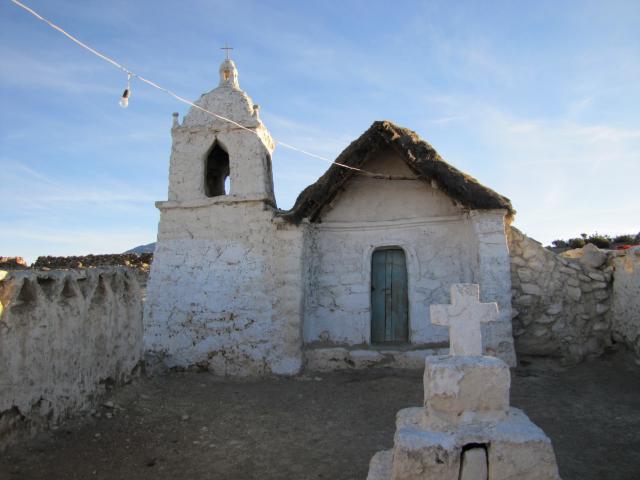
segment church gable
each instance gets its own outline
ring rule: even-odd
[[[455,215],[460,213],[461,208],[449,197],[429,183],[418,179],[396,151],[387,148],[377,151],[363,166],[364,170],[395,178],[407,177],[407,180],[390,181],[382,179],[358,175],[351,176],[331,202],[327,203],[318,213],[318,220],[324,222],[368,222]]]
[[[419,138],[413,131],[399,127],[388,121],[377,121],[362,135],[344,150],[335,161],[348,167],[333,164],[318,181],[308,187],[300,194],[291,210],[280,214],[287,220],[297,224],[307,217],[311,222],[320,221],[320,216],[327,205],[331,203],[342,190],[349,187],[346,183],[354,176],[388,180],[392,183],[402,183],[415,179],[435,186],[464,207],[475,210],[505,209],[511,215],[516,214],[509,199],[482,185],[478,181],[445,162],[431,145]],[[412,176],[390,174],[369,170],[365,165],[381,152],[388,150],[394,151],[404,162]]]

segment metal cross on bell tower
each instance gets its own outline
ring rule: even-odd
[[[228,60],[230,59],[230,55],[229,51],[234,49],[233,47],[229,47],[227,44],[227,42],[225,42],[225,46],[220,48],[221,49],[226,51],[226,59]]]

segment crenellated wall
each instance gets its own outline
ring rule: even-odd
[[[79,270],[48,270],[0,271],[0,449],[22,436],[55,425],[65,418],[92,405],[104,390],[106,384],[118,384],[128,381],[139,365],[142,352],[142,298],[135,272],[125,267],[110,267]]]

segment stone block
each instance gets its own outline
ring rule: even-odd
[[[519,257],[516,256],[511,258],[511,263],[518,266],[524,266],[528,263],[526,261]]]
[[[373,350],[355,350],[350,352],[349,357],[353,363],[353,367],[357,369],[364,368],[369,368],[374,366],[380,362],[383,358],[383,356],[380,352]]]
[[[369,472],[366,480],[391,480],[393,457],[393,450],[390,449],[377,452],[372,458],[369,465]]]
[[[582,293],[580,289],[576,287],[574,287],[569,286],[566,290],[569,298],[577,302],[580,298]]]
[[[578,287],[580,286],[580,282],[578,279],[574,278],[568,278],[566,281],[567,284],[574,287]]]
[[[544,263],[540,260],[537,258],[531,258],[533,259],[529,260],[528,265],[531,269],[535,271],[540,272],[544,271]]]
[[[418,428],[407,427],[397,431],[394,439],[393,460],[391,479],[396,480],[413,480],[421,478],[430,478],[442,480],[458,480],[461,448],[455,444],[455,434],[444,432],[429,431]]]
[[[593,268],[598,268],[603,265],[607,258],[606,254],[593,244],[586,244],[582,249],[582,254],[579,259],[580,262],[586,266]]]
[[[514,303],[521,306],[530,306],[532,305],[534,301],[534,297],[530,295],[520,295],[513,300]]]
[[[562,312],[563,308],[563,307],[562,303],[553,303],[547,308],[546,313],[549,315],[556,315]]]
[[[589,272],[587,276],[594,280],[603,282],[606,281],[605,275],[599,272]]]
[[[542,291],[540,287],[538,285],[532,284],[523,283],[521,287],[523,292],[526,294],[539,296],[542,295]]]
[[[518,268],[517,270],[517,274],[519,278],[522,282],[531,282],[533,279],[533,274],[529,269],[525,268]]]
[[[304,356],[305,358],[306,368],[311,371],[324,371],[341,370],[350,368],[349,362],[350,362],[348,349],[337,347],[335,348],[330,348],[310,349],[305,352]]]
[[[522,411],[511,407],[504,419],[487,428],[478,424],[463,425],[456,429],[430,430],[421,426],[418,419],[420,412],[416,409],[406,409],[400,412],[394,443],[391,474],[392,480],[414,480],[418,479],[459,480],[464,453],[472,446],[483,446],[486,450],[486,459],[488,466],[488,478],[495,480],[520,479],[529,480],[559,480],[557,466],[551,442],[541,429],[534,425]]]
[[[509,404],[510,373],[507,365],[501,360],[494,357],[481,356],[458,356],[450,357],[437,356],[425,358],[424,386],[424,403],[428,415],[435,415],[448,418],[454,423],[466,421],[472,417],[479,418],[486,416],[496,418],[507,411]]]

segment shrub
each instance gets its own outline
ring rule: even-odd
[[[597,233],[591,235],[586,238],[586,243],[591,243],[600,248],[608,248],[611,246],[612,240],[610,236],[606,235],[602,235]]]
[[[557,248],[564,248],[569,246],[569,245],[566,241],[558,239],[559,240],[556,240],[552,241],[552,245]]]
[[[568,241],[568,246],[575,249],[576,248],[580,248],[584,247],[585,243],[585,240],[581,238],[570,238]]]
[[[613,241],[614,243],[625,244],[632,244],[636,241],[634,235],[619,235],[615,237],[614,236]]]

